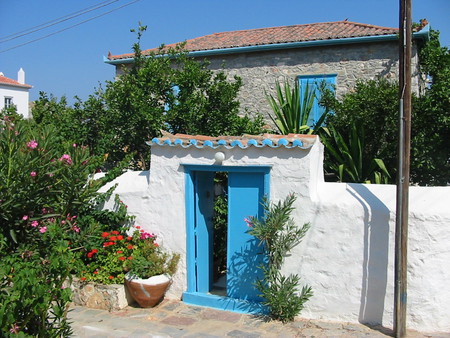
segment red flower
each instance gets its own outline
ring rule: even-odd
[[[120,262],[121,261],[124,261],[126,258],[123,256],[119,257]]]
[[[121,235],[119,235],[118,237],[117,235],[117,240],[122,240],[125,238]]]
[[[108,242],[108,246],[116,244],[113,242]]]
[[[126,258],[129,260],[132,260],[132,257],[130,256]]]
[[[126,239],[129,241],[133,240],[132,239],[131,235],[130,237],[129,235]]]
[[[119,231],[115,231],[117,230],[110,232],[114,235],[118,235],[119,233]]]
[[[107,232],[103,232],[101,236],[104,238],[108,237],[109,235],[109,233]]]
[[[93,256],[93,252],[89,252],[87,255],[88,258],[92,258]]]
[[[110,276],[108,277],[111,281],[114,277],[110,275]]]
[[[127,248],[129,249],[133,249],[133,245],[128,245]]]
[[[98,273],[97,269],[96,271],[93,272],[93,274],[97,275]]]
[[[116,241],[117,239],[118,238],[114,236],[110,236],[109,239],[111,241]]]
[[[91,252],[94,253],[98,253],[98,250],[96,249],[92,249]]]
[[[145,232],[142,228],[140,231],[141,233]]]
[[[141,227],[140,226],[136,226],[136,229],[140,229]]]
[[[81,277],[81,280],[84,281],[86,280],[86,277]]]
[[[120,254],[124,252],[122,250],[118,250],[117,253]]]

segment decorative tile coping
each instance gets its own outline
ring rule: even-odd
[[[201,135],[167,134],[159,138],[154,138],[149,142],[146,143],[151,146],[169,146],[186,148],[193,147],[200,149],[204,148],[208,148],[216,149],[222,147],[229,149],[237,147],[242,149],[246,149],[252,147],[261,148],[265,147],[276,148],[284,147],[285,148],[295,148],[310,149],[319,138],[315,135],[294,134],[282,135],[268,134],[260,135],[228,136],[211,137]]]

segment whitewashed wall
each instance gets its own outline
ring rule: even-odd
[[[303,282],[312,286],[314,295],[300,316],[308,318],[382,324],[392,328],[393,310],[395,203],[397,187],[389,185],[323,183],[322,166],[323,146],[319,142],[311,150],[277,148],[219,149],[227,155],[223,165],[272,165],[270,187],[271,200],[283,199],[290,191],[298,195],[294,216],[299,225],[311,221],[311,228],[303,241],[286,261],[285,272],[299,272]],[[409,249],[408,258],[408,327],[422,331],[450,331],[450,290],[447,285],[450,278],[450,187],[410,187]],[[186,288],[186,267],[185,178],[182,164],[196,164],[213,165],[215,150],[209,148],[197,149],[192,147],[188,150],[177,147],[153,146],[151,172],[127,172],[116,180],[119,185],[116,191],[127,205],[130,213],[137,216],[135,221],[147,231],[156,233],[164,246],[183,255],[181,262],[168,296],[178,299]]]
[[[13,104],[16,105],[17,113],[22,115],[25,118],[29,118],[29,89],[27,88],[3,85],[0,84],[0,110],[4,109],[4,97],[13,97]]]

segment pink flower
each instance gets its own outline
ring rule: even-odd
[[[34,171],[32,171],[31,173],[30,171],[30,176],[34,177],[38,174]]]
[[[61,224],[65,224],[66,222],[67,221],[63,220],[62,219]]]
[[[28,215],[24,215],[22,218],[22,220],[26,221],[27,219],[28,221],[29,216]]]
[[[28,142],[27,145],[28,148],[33,149],[37,148],[38,144],[36,141],[37,140],[32,140]]]
[[[74,225],[72,228],[75,232],[79,233],[80,232],[80,228]]]
[[[32,227],[37,227],[39,223],[36,221],[32,221],[31,224]]]
[[[42,233],[45,233],[47,231],[47,227],[45,225],[44,227],[40,227],[39,231]]]
[[[142,232],[140,235],[140,239],[146,239],[154,237],[154,235],[146,232]]]
[[[65,154],[63,154],[59,160],[59,161],[64,162],[69,165],[71,165],[73,162],[70,156],[71,155]]]
[[[72,147],[73,146],[75,149],[77,147],[76,143],[73,143]]]
[[[253,227],[253,223],[251,222],[252,221],[246,218],[244,218],[244,223],[245,221],[248,227]]]

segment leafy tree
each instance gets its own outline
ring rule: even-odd
[[[144,56],[140,47],[140,39],[146,27],[140,26],[137,32],[137,42],[133,45],[134,61],[129,69],[124,68],[124,74],[116,81],[106,81],[104,88],[100,88],[85,102],[78,101],[74,108],[68,108],[43,96],[35,106],[38,123],[51,123],[58,120],[62,135],[75,134],[82,144],[88,145],[94,154],[107,154],[109,163],[122,160],[126,154],[135,153],[133,166],[143,169],[148,168],[149,148],[145,142],[160,135],[162,129],[172,133],[201,134],[213,136],[224,135],[237,135],[245,133],[260,133],[263,122],[261,116],[252,121],[248,116],[243,117],[239,116],[239,103],[237,96],[242,84],[240,79],[236,77],[231,82],[223,72],[213,72],[207,68],[208,62],[199,62],[189,57],[183,49],[183,45],[167,49],[162,46],[159,50]],[[52,118],[54,108],[58,108],[63,117]],[[43,111],[42,107],[49,107],[48,111]]]
[[[450,54],[448,49],[439,45],[439,32],[432,31],[431,38],[420,51],[420,64],[422,72],[432,78],[432,83],[420,97],[413,96],[412,101],[411,173],[411,182],[423,185],[447,185],[450,179]],[[365,135],[363,151],[367,159],[382,159],[391,176],[388,183],[395,183],[395,175],[397,163],[398,126],[399,114],[398,83],[379,78],[379,79],[358,82],[353,90],[345,95],[338,101],[331,92],[327,91],[323,94],[322,104],[335,112],[327,121],[341,135],[348,138],[354,125],[361,126],[364,130]],[[326,151],[325,168],[333,173],[330,153]],[[322,132],[321,137],[328,138],[326,134]]]

